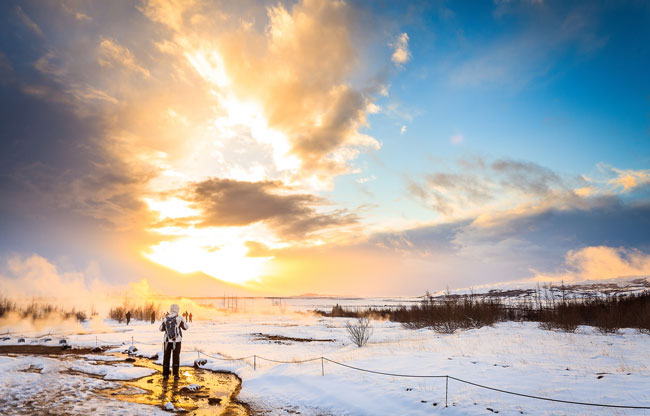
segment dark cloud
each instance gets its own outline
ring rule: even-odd
[[[353,224],[359,220],[356,216],[344,210],[337,210],[325,213],[317,212],[316,207],[326,204],[323,199],[313,195],[289,193],[282,183],[275,181],[251,182],[214,178],[194,184],[191,189],[189,197],[203,213],[200,224],[204,226],[241,226],[263,221],[284,237],[300,237],[329,227]]]
[[[70,59],[70,37],[34,36],[34,26],[25,25],[25,15],[46,34],[62,22],[61,10],[53,4],[42,7],[28,2],[18,10],[23,18],[15,20],[15,10],[8,2],[0,7],[0,163],[0,197],[3,201],[2,215],[11,218],[49,217],[53,219],[80,216],[95,219],[101,226],[113,228],[129,228],[146,210],[139,197],[144,185],[154,173],[148,167],[125,161],[121,154],[125,149],[109,135],[111,112],[103,92],[84,83],[92,72],[79,76],[76,82],[71,82],[72,66],[85,64],[77,70],[90,69],[85,59]],[[85,35],[75,41],[82,44],[89,42]]]
[[[456,251],[459,247],[455,241],[456,237],[460,232],[471,224],[471,220],[467,220],[452,223],[416,228],[397,233],[393,232],[387,233],[379,233],[372,236],[367,243],[372,246],[403,253],[417,253],[425,255],[444,252],[448,253]]]
[[[565,199],[575,199],[572,189],[577,186],[585,186],[584,179],[574,177],[566,178],[548,168],[532,162],[507,159],[499,159],[491,163],[478,156],[473,158],[461,158],[456,163],[465,173],[447,172],[436,172],[423,175],[419,181],[407,177],[407,189],[410,195],[421,201],[430,208],[444,215],[451,216],[461,212],[480,208],[487,203],[496,201],[508,194],[514,192],[522,195],[524,199],[540,201],[564,195]]]
[[[365,120],[365,115],[367,99],[359,92],[346,87],[340,86],[341,92],[334,95],[321,126],[315,126],[308,130],[297,131],[294,137],[295,143],[293,151],[304,163],[303,167],[309,170],[323,168],[327,172],[337,172],[337,164],[334,160],[329,161],[326,156],[338,149],[341,145],[350,140],[348,137],[355,131],[361,120]]]
[[[615,197],[593,199],[586,208],[558,209],[548,209],[533,213],[504,215],[485,223],[469,220],[411,229],[396,233],[384,233],[373,236],[366,244],[376,250],[386,250],[399,253],[406,258],[418,259],[418,270],[413,272],[414,278],[412,283],[416,286],[440,289],[446,286],[460,287],[533,277],[536,271],[551,272],[563,269],[567,253],[590,247],[600,246],[638,250],[650,253],[650,203],[629,203]]]
[[[576,208],[567,210],[551,209],[525,215],[507,215],[494,221],[490,226],[484,227],[477,226],[466,232],[462,238],[468,243],[490,243],[514,238],[533,244],[566,251],[567,250],[589,246],[603,245],[615,247],[622,246],[642,248],[650,246],[650,205],[647,201],[642,203],[627,203],[616,197],[603,197],[589,201],[589,205],[583,209]]]
[[[3,209],[20,213],[31,212],[38,215],[70,215],[74,213],[94,218],[111,227],[128,227],[134,216],[142,215],[144,207],[139,198],[143,185],[152,177],[152,172],[145,167],[125,162],[101,140],[101,125],[96,119],[79,117],[71,106],[27,95],[11,86],[0,86],[0,133],[4,137],[0,144],[0,192],[6,202]]]
[[[547,168],[531,162],[506,159],[502,159],[494,162],[491,166],[492,170],[497,174],[501,183],[505,186],[524,193],[533,194],[544,195],[559,188],[564,190],[568,189],[558,174]]]

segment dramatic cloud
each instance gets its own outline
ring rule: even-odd
[[[281,173],[282,179],[311,186],[329,187],[334,176],[350,171],[350,164],[362,149],[379,149],[378,140],[359,132],[367,124],[366,115],[374,110],[374,96],[384,87],[378,75],[383,69],[381,65],[375,68],[360,65],[362,43],[368,40],[368,32],[362,34],[363,25],[355,8],[344,2],[309,0],[293,5],[289,10],[281,4],[266,9],[268,23],[262,32],[257,31],[245,19],[238,27],[227,10],[192,2],[180,4],[158,1],[146,2],[141,9],[145,15],[168,28],[172,36],[158,42],[159,48],[199,75],[214,92],[217,100],[233,118],[253,118],[260,128],[250,130],[254,141],[271,148],[274,164],[273,168],[263,167],[269,176]],[[220,20],[229,31],[220,31],[206,21],[207,16]]]
[[[449,101],[444,86],[524,85],[554,71],[559,60],[587,57],[607,43],[596,16],[598,7],[499,2],[487,19],[500,25],[495,34],[476,41],[445,32],[467,13],[446,10],[435,39],[458,38],[461,45],[448,48],[436,41],[436,58],[411,68],[413,41],[423,53],[432,48],[432,35],[422,22],[370,3],[318,0],[274,3],[159,0],[127,2],[43,2],[29,0],[0,4],[0,199],[1,250],[39,254],[51,259],[69,258],[73,270],[93,259],[112,268],[105,279],[126,281],[151,276],[176,291],[187,277],[195,289],[213,277],[238,284],[251,280],[288,291],[300,281],[305,291],[326,291],[331,279],[353,288],[388,292],[404,283],[405,292],[527,277],[537,274],[595,274],[598,255],[609,259],[602,270],[643,271],[642,253],[648,252],[647,201],[650,178],[648,170],[601,164],[590,172],[560,172],[545,167],[543,157],[534,160],[476,157],[449,163],[449,155],[470,147],[482,154],[505,154],[496,141],[481,149],[486,140],[468,123],[469,143],[459,133],[429,148],[422,134],[436,124],[449,135],[445,110],[413,121],[428,90],[416,91],[423,82],[442,93],[431,102],[433,111]],[[50,262],[37,257],[16,262],[2,279],[21,275],[40,283],[39,274],[82,291],[80,275],[57,273]],[[375,154],[383,145],[375,135],[386,133],[386,152]],[[402,178],[406,178],[410,199],[404,197]],[[441,151],[427,160],[427,153]]]
[[[291,194],[278,182],[246,182],[223,179],[210,179],[196,184],[191,192],[191,198],[202,213],[200,226],[241,226],[259,222],[266,222],[277,232],[286,237],[302,237],[312,232],[335,226],[343,226],[356,223],[358,219],[356,215],[340,210],[324,213],[318,213],[315,207],[324,205],[325,201],[321,198],[306,194]]]
[[[23,31],[43,33],[39,25],[60,35],[39,39],[30,50],[13,50],[14,39],[3,42],[0,60],[6,102],[15,103],[5,115],[3,150],[2,186],[12,198],[13,210],[61,210],[64,215],[77,214],[98,220],[107,229],[143,228],[152,225],[149,207],[167,199],[166,192],[212,178],[244,182],[280,182],[297,190],[284,199],[296,215],[292,221],[280,222],[280,216],[268,217],[263,204],[248,207],[280,234],[293,237],[357,220],[343,209],[324,213],[314,207],[321,202],[316,192],[330,187],[336,175],[353,171],[353,162],[362,149],[379,149],[379,141],[360,132],[365,127],[367,114],[378,111],[374,96],[386,87],[380,74],[389,63],[390,51],[384,50],[385,62],[363,62],[368,48],[386,48],[382,33],[367,26],[357,9],[348,3],[308,0],[288,8],[280,4],[268,8],[245,5],[229,7],[206,2],[160,1],[140,2],[136,10],[127,4],[112,8],[97,4],[73,10],[68,4],[17,7],[10,14],[20,17]],[[45,16],[56,16],[56,24],[45,24]],[[29,132],[22,128],[27,119],[32,126]]]
[[[391,258],[402,266],[395,274],[412,276],[408,283],[414,288],[425,287],[436,291],[447,287],[466,287],[496,282],[525,281],[532,285],[536,279],[546,282],[588,280],[649,275],[650,243],[650,204],[625,203],[614,196],[590,201],[589,206],[570,209],[543,209],[536,212],[511,212],[486,223],[475,219],[415,228],[403,231],[376,234],[360,247],[350,247],[349,250],[374,251],[377,257]]]
[[[549,169],[531,162],[502,159],[489,163],[479,157],[473,160],[460,159],[457,165],[462,169],[462,173],[450,172],[440,172],[425,174],[421,180],[408,179],[408,190],[411,195],[434,210],[448,217],[475,216],[488,212],[511,209],[518,206],[532,205],[542,207],[571,205],[579,197],[574,190],[587,183],[581,178],[563,177]]]
[[[576,250],[572,250],[567,253],[565,261],[566,265],[565,271],[558,273],[542,273],[535,276],[536,280],[547,282],[570,282],[588,280],[598,280],[622,278],[650,278],[650,254],[636,249],[628,249],[620,247],[594,246]]]

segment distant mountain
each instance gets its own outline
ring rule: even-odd
[[[341,298],[345,296],[335,295],[322,294],[312,293],[305,293],[299,295],[289,296],[292,298]]]
[[[514,298],[522,299],[533,298],[537,295],[538,291],[545,296],[551,296],[555,298],[568,297],[572,298],[612,296],[639,293],[650,289],[650,278],[621,278],[602,280],[595,280],[566,283],[521,282],[505,283],[501,285],[484,286],[477,288],[469,288],[433,293],[432,296],[439,297],[447,295],[458,296],[463,296],[471,294],[481,297]]]

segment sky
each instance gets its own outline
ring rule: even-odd
[[[0,10],[0,291],[11,295],[48,296],[124,291],[129,286],[169,295],[220,296],[224,293],[370,295],[421,295],[427,290],[650,276],[650,4],[645,1],[562,1],[530,0],[391,2],[302,0],[297,2],[144,0],[102,1],[3,1]]]

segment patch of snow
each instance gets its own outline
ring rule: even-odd
[[[70,364],[69,367],[72,370],[95,375],[102,376],[106,380],[131,380],[136,379],[154,374],[156,371],[148,368],[135,366],[125,363],[120,363],[113,365],[92,365],[85,361],[78,360]]]
[[[88,354],[83,356],[83,359],[84,358],[91,361],[100,361],[107,362],[118,361],[122,361],[123,359],[122,357],[111,355],[102,355]]]
[[[182,385],[181,390],[189,391],[193,391],[192,392],[200,390],[203,386],[195,384],[189,384],[191,385],[183,386]]]

